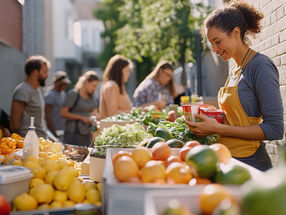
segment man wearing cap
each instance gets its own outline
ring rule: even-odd
[[[66,72],[62,71],[59,71],[54,74],[53,78],[54,86],[51,90],[48,91],[45,97],[45,113],[47,126],[50,131],[57,137],[59,137],[56,131],[64,130],[64,119],[60,116],[61,108],[63,102],[65,98],[65,92],[67,85],[71,83],[71,82]]]

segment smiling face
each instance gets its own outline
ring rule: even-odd
[[[237,34],[239,37],[239,32],[236,28],[231,32],[228,34],[219,29],[215,27],[210,27],[212,28],[207,29],[207,37],[211,44],[212,44],[213,50],[216,53],[224,60],[229,60],[229,59],[234,57],[236,53],[238,43],[238,39]]]

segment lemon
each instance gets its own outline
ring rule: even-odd
[[[86,192],[85,191],[85,186],[77,180],[74,180],[74,181],[70,186],[67,191],[68,196],[71,201],[78,203],[83,201],[85,197]]]
[[[101,200],[101,196],[98,190],[96,189],[93,189],[89,190],[86,194],[86,199],[90,201],[92,203],[100,202]]]
[[[68,167],[70,166],[70,162],[69,161],[62,158],[61,158],[57,160],[57,164],[59,165],[60,169],[67,167]]]
[[[66,200],[63,204],[63,207],[72,207],[76,204],[75,203],[69,200],[67,202]]]
[[[20,160],[16,160],[18,159],[14,160],[13,159],[12,165],[18,165],[23,166],[24,165],[22,161]]]
[[[47,204],[42,204],[36,209],[41,210],[46,210],[50,209],[50,206]]]
[[[29,162],[30,161],[34,163],[40,164],[39,160],[37,159],[39,158],[34,157],[36,156],[30,155],[25,159],[25,162]]]
[[[102,189],[102,185],[99,181],[99,183],[97,183],[97,187],[100,193]]]
[[[67,193],[65,192],[60,191],[56,190],[54,193],[54,201],[58,201],[63,202],[67,201]]]
[[[44,181],[42,179],[38,178],[32,178],[30,182],[30,188],[33,188],[39,185],[44,184]]]
[[[50,203],[53,199],[54,195],[54,191],[53,187],[49,184],[42,184],[35,187],[33,192],[31,194],[38,202],[39,203]]]
[[[50,172],[46,175],[45,180],[46,183],[48,184],[52,184],[55,177],[58,172],[59,171],[54,171]]]
[[[58,171],[60,168],[56,161],[52,160],[44,160],[43,164],[43,168],[45,169],[47,173],[54,171]]]
[[[50,208],[52,209],[59,208],[63,207],[63,203],[59,201],[54,201],[50,204]]]
[[[71,167],[66,167],[69,168],[73,173],[74,177],[78,177],[79,175],[78,171],[74,168],[70,166]]]
[[[61,170],[60,170],[56,175],[53,181],[53,185],[59,190],[64,191],[66,191],[72,183],[73,181],[74,175],[73,171],[69,168],[65,168]]]
[[[82,202],[87,204],[91,204],[93,203],[86,199]]]
[[[13,200],[13,204],[16,210],[21,210],[19,211],[28,210],[35,210],[37,207],[37,202],[35,198],[30,195],[26,193],[24,193],[19,195]]]
[[[37,178],[44,179],[46,175],[46,170],[41,167],[37,167],[33,169],[32,170],[33,175],[34,173],[34,178]]]
[[[40,164],[36,163],[32,161],[26,161],[28,162],[24,162],[24,166],[32,170],[37,167],[40,167]]]
[[[97,185],[95,183],[88,181],[87,180],[84,184],[86,191],[87,192],[92,189],[97,189]]]

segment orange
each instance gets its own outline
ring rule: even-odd
[[[163,160],[161,161],[167,160],[167,159],[171,154],[171,149],[169,145],[167,143],[163,142],[159,142],[155,144],[152,148],[152,156],[154,160]]]
[[[186,142],[184,146],[186,146],[192,148],[197,147],[195,146],[201,145],[200,142],[196,141],[197,140],[192,140],[187,142]]]
[[[210,184],[203,188],[202,192],[199,195],[199,200],[200,208],[202,213],[207,215],[212,214],[212,213],[214,210],[223,200],[228,199],[232,200],[233,198],[226,188],[222,185],[216,184]]]
[[[119,158],[123,156],[130,156],[131,158],[131,153],[127,151],[121,150],[120,151],[113,155],[112,158],[112,162],[114,166],[115,161]]]
[[[131,157],[127,156],[124,155],[117,159],[114,164],[114,174],[118,181],[123,182],[129,182],[131,179],[139,176],[139,169],[136,163]]]
[[[188,183],[189,181],[192,177],[190,169],[186,164],[178,162],[174,162],[168,166],[166,170],[167,180],[175,183]]]
[[[179,155],[181,159],[181,160],[185,161],[185,159],[187,154],[192,148],[188,146],[184,146],[184,147],[180,149],[179,154]]]
[[[147,148],[141,146],[136,148],[132,151],[131,156],[135,161],[139,167],[140,168],[141,168],[150,160],[151,160],[152,157],[151,152],[149,152]]]
[[[165,168],[162,162],[160,161],[151,160],[150,162],[149,160],[141,170],[141,181],[144,183],[150,183],[158,181],[161,181],[157,179],[161,179],[164,180],[165,178]]]
[[[219,160],[219,162],[222,163],[226,164],[230,162],[232,155],[231,157],[231,153],[228,148],[224,145],[220,143],[216,143],[211,145],[208,147],[212,149],[217,153]]]
[[[182,161],[178,156],[172,155],[171,156],[170,155],[166,161],[165,166],[168,167],[171,163],[176,162],[182,162]]]

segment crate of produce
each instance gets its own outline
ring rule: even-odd
[[[107,150],[106,161],[103,177],[103,207],[104,213],[110,215],[116,214],[133,215],[144,215],[144,196],[148,191],[152,191],[156,190],[161,191],[166,191],[170,193],[176,193],[180,191],[186,191],[191,194],[198,195],[205,186],[206,185],[201,185],[191,186],[187,184],[173,184],[137,183],[121,183],[115,178],[113,166],[112,161],[112,156],[121,150],[131,151],[134,149],[110,148]],[[253,178],[260,177],[262,173],[259,171],[253,168],[234,159],[231,159],[231,163],[243,166],[247,168]],[[228,189],[235,193],[239,195],[241,191],[241,186],[233,185],[227,185]],[[178,155],[180,149],[172,149],[172,155]]]

